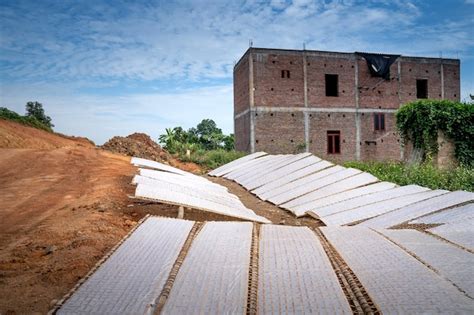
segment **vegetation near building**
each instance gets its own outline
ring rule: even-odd
[[[178,156],[183,161],[189,161],[211,168],[215,168],[221,165],[228,163],[233,160],[242,157],[245,153],[234,151],[234,134],[224,135],[222,131],[212,119],[204,119],[195,127],[185,130],[181,127],[167,128],[166,133],[159,136],[159,141],[167,151]]]
[[[474,166],[474,104],[463,103],[445,100],[420,100],[405,105],[399,109],[396,115],[397,123],[397,128],[404,143],[410,141],[414,147],[423,150],[424,160],[430,160],[434,155],[438,153],[438,131],[443,132],[445,136],[453,142],[455,146],[455,156],[459,163],[470,168]]]

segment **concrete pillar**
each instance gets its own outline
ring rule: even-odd
[[[445,99],[445,95],[444,80],[444,68],[442,60],[441,61],[440,69],[441,79],[441,98],[444,99]]]
[[[307,84],[307,60],[306,55],[303,51],[303,81],[304,101],[304,105],[305,109],[308,108],[308,100],[307,89],[308,91]],[[309,137],[309,131],[310,125],[309,118],[309,114],[307,110],[305,110],[304,113],[304,120],[305,142],[305,152],[309,152],[309,144],[310,146]]]
[[[249,109],[250,119],[250,153],[254,153],[255,151],[255,127],[254,96],[254,77],[253,60],[253,56],[251,50],[249,53],[249,103],[250,111]]]
[[[356,55],[354,56],[355,60],[355,67],[354,65],[355,73],[355,83],[354,87],[355,101],[355,114],[356,134],[356,160],[358,161],[360,160],[361,152],[361,125],[359,109],[359,74],[358,59]]]

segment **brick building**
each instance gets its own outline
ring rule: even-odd
[[[311,152],[320,157],[334,161],[355,160],[403,160],[404,151],[400,144],[395,125],[395,112],[403,104],[420,98],[460,100],[460,61],[456,59],[426,58],[391,55],[329,52],[323,51],[249,48],[234,67],[234,128],[236,149],[249,152],[262,151],[277,153]]]

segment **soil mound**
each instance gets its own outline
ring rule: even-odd
[[[105,143],[101,148],[116,153],[124,154],[130,156],[144,158],[160,162],[166,162],[170,161],[171,157],[169,153],[163,149],[147,135],[143,133],[135,133],[125,137],[115,136]]]

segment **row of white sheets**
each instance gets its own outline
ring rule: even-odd
[[[215,176],[220,176],[236,182],[263,200],[268,201],[291,212],[297,217],[309,215],[319,219],[329,226],[351,225],[360,224],[375,228],[387,228],[406,223],[411,220],[427,215],[467,204],[468,206],[452,214],[460,218],[473,217],[472,205],[474,194],[470,192],[462,191],[451,192],[443,190],[433,190],[415,185],[409,185],[400,187],[392,183],[379,181],[375,176],[359,170],[336,165],[307,153],[279,155],[269,155],[262,151],[233,162],[231,166],[226,165],[208,174]]]
[[[195,222],[170,218],[148,217],[118,248],[59,308],[57,314],[155,314],[158,301],[165,302],[160,313],[169,314],[242,314],[247,313],[252,243],[256,226],[248,222],[206,222],[193,238],[188,237]],[[472,314],[474,310],[473,254],[428,234],[412,230],[376,230],[358,227],[325,227],[320,230],[358,278],[378,309],[387,314]],[[308,227],[261,225],[258,240],[257,289],[257,314],[299,314],[314,313],[321,314],[351,314],[351,308],[319,237]],[[190,246],[164,300],[159,299],[187,238]]]
[[[270,221],[263,217],[256,214],[253,210],[249,209],[242,203],[238,197],[232,194],[224,187],[210,181],[204,177],[198,176],[158,162],[142,159],[132,158],[132,164],[148,167],[139,169],[139,174],[134,177],[132,183],[136,185],[135,197],[175,205],[201,210],[236,218],[263,223],[269,223]]]

